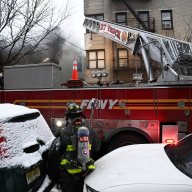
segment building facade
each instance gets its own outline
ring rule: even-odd
[[[118,0],[84,0],[84,16],[90,17],[102,20],[110,21],[136,28],[143,29],[156,33],[187,41],[192,41],[192,31],[190,27],[192,23],[192,13],[191,11],[192,1],[190,0]],[[91,76],[92,71],[99,70],[106,70],[109,75],[101,80],[105,82],[118,81],[122,81],[128,83],[132,83],[134,82],[133,78],[135,74],[141,74],[143,78],[143,82],[147,82],[147,79],[142,59],[139,55],[133,56],[131,51],[112,41],[97,34],[86,31],[85,38],[86,61],[85,64],[85,80],[92,83],[98,81]],[[159,73],[159,64],[152,61],[152,64],[156,71],[157,78]]]

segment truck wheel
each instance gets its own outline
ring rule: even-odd
[[[120,147],[128,145],[136,144],[140,144],[149,143],[149,142],[144,136],[137,134],[139,133],[127,132],[123,132],[125,133],[121,133],[117,135],[113,138],[111,140],[108,144],[108,152],[109,152]]]

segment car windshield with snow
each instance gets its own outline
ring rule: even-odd
[[[192,190],[192,135],[189,135],[179,141],[176,145],[154,144],[145,144],[131,145],[119,148],[107,154],[95,162],[96,170],[86,177],[84,185],[84,192],[150,192],[148,191],[163,192],[167,191],[170,192],[191,192]]]
[[[44,185],[47,187],[45,183],[47,179],[45,171],[45,162],[46,154],[51,145],[51,144],[54,139],[54,137],[46,122],[38,110],[34,109],[30,109],[26,107],[17,105],[9,104],[0,104],[0,176],[0,191],[5,192],[20,192],[33,191],[37,192]]]

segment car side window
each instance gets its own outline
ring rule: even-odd
[[[24,148],[23,151],[26,153],[33,153],[39,150],[40,146],[39,143],[35,143],[37,144],[34,144]]]
[[[18,116],[16,116],[8,120],[9,123],[18,122],[25,122],[26,121],[35,119],[40,116],[40,113],[36,112],[34,113],[26,114]]]

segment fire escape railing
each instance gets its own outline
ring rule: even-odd
[[[139,29],[143,29],[143,26],[139,23],[137,19],[133,18],[129,18],[129,20],[128,18],[125,24],[124,22],[124,25],[131,27],[137,28]],[[154,17],[150,17],[147,19],[149,20],[143,21],[148,28],[148,31],[153,32],[155,32],[155,19]],[[115,22],[118,23],[116,19],[111,22]],[[123,23],[119,23],[120,24],[121,24]]]
[[[143,21],[142,18],[139,17],[139,15],[133,8],[129,3],[128,0],[122,0],[123,2],[130,11],[137,21],[140,27],[139,28],[147,31],[154,32],[154,23],[152,28],[148,23],[145,22],[147,21]],[[113,0],[115,3],[115,1],[118,2],[117,0]]]
[[[139,16],[137,12],[131,7],[127,0],[123,0],[124,3],[127,7],[137,20],[140,25],[141,25],[144,30],[149,31],[148,26],[146,26],[146,25]]]

